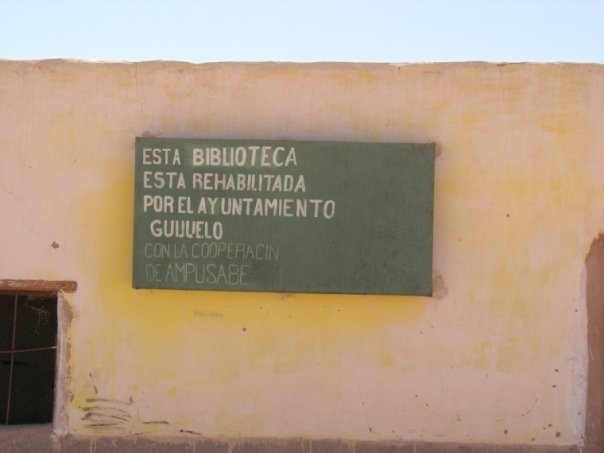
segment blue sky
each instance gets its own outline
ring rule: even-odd
[[[196,62],[227,61],[352,61],[365,62],[484,61],[511,62],[524,61],[547,62],[555,61],[604,63],[604,0],[260,0],[0,0],[0,59],[29,59],[68,58],[92,60],[182,60]]]

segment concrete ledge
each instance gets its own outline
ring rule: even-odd
[[[271,439],[217,440],[194,437],[170,438],[124,437],[55,436],[50,428],[43,428],[16,430],[0,430],[0,452],[5,453],[22,453],[39,452],[72,453],[88,452],[97,453],[129,452],[160,453],[336,453],[444,453],[455,452],[478,453],[577,453],[585,450],[577,446],[517,445],[471,444],[419,442],[390,442],[289,439],[285,440]]]

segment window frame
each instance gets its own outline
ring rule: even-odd
[[[3,437],[12,433],[23,434],[29,430],[36,431],[43,427],[49,428],[56,434],[65,434],[67,430],[67,421],[64,409],[67,404],[68,396],[68,346],[66,342],[66,330],[71,320],[69,304],[66,298],[66,293],[74,293],[77,289],[77,283],[73,281],[18,280],[10,279],[0,279],[0,292],[6,294],[25,295],[29,294],[42,295],[51,295],[56,297],[57,321],[57,331],[55,357],[54,397],[52,419],[51,423],[14,425],[6,424],[0,425],[0,433]]]

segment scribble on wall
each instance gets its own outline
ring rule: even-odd
[[[132,421],[132,417],[129,411],[132,401],[124,401],[115,399],[93,398],[87,398],[86,405],[80,408],[84,413],[81,419],[85,421],[85,427],[94,430],[125,430]]]

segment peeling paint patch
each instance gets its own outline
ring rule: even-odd
[[[586,269],[586,301],[588,317],[588,343],[589,355],[587,389],[587,411],[585,431],[586,442],[588,446],[596,446],[601,450],[604,443],[604,387],[602,383],[604,379],[604,362],[602,358],[604,351],[604,239],[604,233],[600,232],[597,237],[592,243],[585,261]]]
[[[433,293],[432,295],[434,299],[440,300],[444,298],[448,293],[448,289],[441,274],[435,273],[433,277]]]

